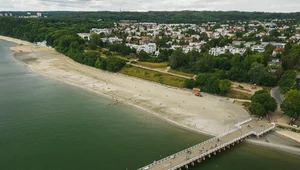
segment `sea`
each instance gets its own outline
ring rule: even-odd
[[[167,156],[208,139],[210,137],[186,130],[161,120],[145,112],[123,104],[114,105],[112,99],[106,98],[83,89],[59,82],[32,72],[21,63],[13,57],[13,53],[9,48],[15,44],[0,40],[0,170],[134,170]],[[196,170],[295,170],[300,169],[300,160],[299,156],[271,149],[244,143],[213,157],[189,169]]]

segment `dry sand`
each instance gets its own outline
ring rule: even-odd
[[[202,133],[215,136],[233,129],[235,124],[250,117],[249,115],[242,107],[232,103],[232,100],[227,100],[224,98],[204,93],[202,98],[194,96],[193,92],[188,90],[180,89],[155,83],[117,73],[111,73],[77,63],[52,49],[48,47],[39,47],[25,41],[2,36],[0,36],[0,39],[17,43],[17,46],[11,48],[14,52],[17,59],[21,61],[32,71],[42,75],[98,93],[107,97],[113,98],[116,103],[125,103],[146,111],[161,119],[165,120],[178,126]],[[299,154],[299,141],[292,141],[282,136],[290,137],[294,135],[283,132],[279,132],[276,138],[269,138],[267,142],[263,139],[257,140],[251,140],[248,142],[256,144],[279,149],[293,153]]]
[[[22,41],[0,36],[0,39],[14,42],[18,44],[23,44],[11,48],[15,53],[16,58],[24,62],[29,69],[35,72],[60,81],[78,86],[98,93],[107,96],[124,103],[130,104],[147,111],[160,118],[168,121],[180,126],[194,130],[203,133],[211,135],[218,135],[232,129],[236,123],[249,118],[248,113],[241,107],[234,104],[224,98],[207,94],[203,94],[203,98],[194,96],[193,91],[175,88],[147,81],[117,73],[111,73],[77,63],[52,49],[48,47],[39,47],[27,42]]]

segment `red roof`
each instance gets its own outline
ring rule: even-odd
[[[279,52],[283,50],[280,48],[276,48],[275,47],[274,52]]]
[[[189,41],[193,39],[190,37],[185,37],[184,40]]]

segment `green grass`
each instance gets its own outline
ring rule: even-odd
[[[251,100],[251,95],[246,93],[239,92],[239,91],[232,90],[225,95],[226,97],[238,99]]]
[[[183,72],[171,69],[167,72],[176,74],[189,77],[193,77],[194,75],[195,74],[187,73]]]
[[[145,66],[143,67],[156,68],[166,68],[168,66],[168,62],[155,63],[151,62],[140,62],[140,61],[136,64],[138,65]]]
[[[186,79],[184,78],[174,76],[158,72],[132,66],[128,65],[126,65],[120,72],[126,75],[137,77],[142,79],[149,80],[155,82],[172,86],[177,87],[184,87],[184,83]]]

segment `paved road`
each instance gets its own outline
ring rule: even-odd
[[[271,89],[270,93],[272,97],[276,100],[279,105],[281,105],[285,99],[283,95],[281,94],[280,93],[278,85],[277,87]]]
[[[274,128],[274,125],[266,122],[265,120],[260,121],[252,120],[248,122],[241,125],[240,128],[236,128],[235,131],[232,131],[219,136],[219,137],[214,138],[199,144],[180,152],[166,158],[162,161],[157,162],[156,164],[151,166],[151,165],[146,168],[144,166],[144,169],[155,170],[162,170],[175,169],[179,168],[183,164],[187,162],[185,161],[191,161],[195,159],[199,159],[198,157],[202,156],[200,155],[208,155],[211,151],[215,152],[214,149],[217,152],[229,144],[234,142],[234,140],[240,140],[238,139],[244,136],[248,136],[251,134],[260,133],[270,128]]]

